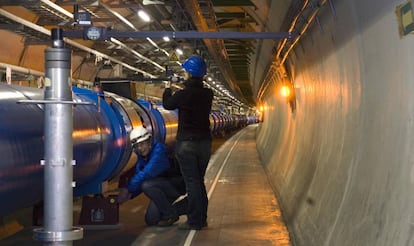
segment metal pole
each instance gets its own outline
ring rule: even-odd
[[[71,104],[62,102],[72,102],[72,94],[70,83],[71,55],[70,50],[64,48],[62,30],[58,29],[52,29],[52,47],[45,50],[45,59],[46,73],[44,98],[46,102],[44,105],[45,111],[45,125],[44,129],[45,139],[45,152],[43,164],[44,164],[44,228],[39,230],[34,230],[34,239],[44,241],[46,245],[72,245],[72,241],[83,237],[83,230],[80,228],[73,228],[73,162],[73,143],[72,139],[73,123],[73,109]]]

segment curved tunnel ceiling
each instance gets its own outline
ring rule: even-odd
[[[99,1],[83,0],[78,1],[66,0],[58,0],[54,1],[46,0],[35,1],[19,0],[0,0],[0,23],[1,28],[24,36],[25,47],[42,44],[47,46],[50,42],[50,37],[46,32],[52,28],[59,27],[65,30],[79,30],[78,26],[74,25],[74,7],[76,3],[80,12],[87,12],[92,16],[92,25],[123,32],[156,31],[162,32],[183,31],[244,32],[255,32],[264,28],[257,18],[261,13],[267,13],[267,6],[260,5],[260,10],[251,0],[214,0],[192,1],[169,0],[165,1],[103,0]],[[248,105],[255,105],[255,100],[252,91],[252,86],[250,70],[253,55],[256,48],[257,39],[242,38],[210,39],[191,39],[179,38],[166,42],[161,38],[153,38],[149,37],[140,39],[124,38],[111,39],[97,42],[75,39],[69,44],[74,53],[84,58],[79,66],[93,63],[101,69],[114,66],[118,62],[124,67],[123,72],[130,76],[159,77],[165,76],[167,66],[175,71],[180,71],[180,63],[187,57],[195,53],[204,57],[208,63],[209,73],[221,86],[237,99]],[[151,22],[144,22],[136,13],[143,8],[151,17]],[[184,53],[177,61],[172,61],[171,55],[176,48],[181,48]],[[74,77],[80,67],[73,67]],[[33,27],[28,24],[23,25],[22,21],[34,23]],[[255,16],[254,12],[261,12]]]

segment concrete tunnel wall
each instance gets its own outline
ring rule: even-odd
[[[288,104],[278,96],[274,88],[270,88],[265,99],[264,122],[259,125],[257,132],[257,149],[279,199],[294,245],[319,246],[414,245],[414,85],[414,35],[400,36],[396,7],[405,1],[375,0],[350,0],[346,1],[333,1],[335,12],[326,6],[318,15],[321,26],[314,23],[294,49],[287,63],[295,86],[297,108],[293,113]]]

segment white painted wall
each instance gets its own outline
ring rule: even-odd
[[[257,132],[257,147],[279,197],[286,221],[296,245],[334,246],[349,245],[374,246],[414,245],[414,60],[414,35],[399,38],[396,6],[405,1],[348,0],[344,1],[333,1],[336,16],[327,5],[319,16],[322,29],[315,23],[290,55],[290,62],[293,66],[294,82],[296,87],[297,109],[293,114],[287,104],[273,92],[265,100],[266,108],[264,121]]]

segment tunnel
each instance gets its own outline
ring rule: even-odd
[[[230,104],[224,106],[222,101],[210,117],[212,125],[220,129],[228,122],[237,122],[220,115],[221,108],[236,107],[239,115],[251,110],[260,120],[255,131],[254,139],[258,157],[280,206],[293,245],[303,246],[392,245],[414,245],[413,232],[413,197],[410,190],[413,186],[414,108],[410,94],[414,89],[414,70],[412,1],[327,0],[313,1],[239,1],[237,7],[243,10],[242,17],[236,17],[229,6],[237,8],[226,1],[165,1],[169,4],[142,5],[165,17],[174,9],[179,19],[191,22],[197,32],[237,30],[241,35],[245,32],[258,33],[272,32],[287,35],[278,37],[250,39],[246,36],[228,38],[212,37],[204,39],[202,46],[197,40],[177,42],[176,47],[196,47],[212,61],[208,63],[217,81],[222,79],[228,82],[225,86],[234,96],[223,100]],[[159,58],[166,46],[148,48],[143,42],[128,50],[121,41],[111,40],[111,55],[102,53],[102,43],[93,46],[72,38],[66,43],[73,51],[73,75],[79,85],[93,80],[96,75],[107,77],[127,71],[132,75],[139,74],[136,85],[137,94],[160,95],[160,83],[156,82],[153,76],[161,73],[165,78],[166,68],[152,64],[166,62],[174,69],[170,56]],[[41,24],[24,19],[26,13],[38,17],[37,6],[10,6],[4,1],[0,8],[1,23],[6,25],[18,24],[24,27],[15,32],[11,25],[0,32],[5,39],[0,40],[0,60],[4,74],[3,84],[7,78],[30,73],[36,77],[42,77],[45,43],[33,45],[20,41],[38,31],[37,39],[50,40]],[[21,121],[1,129],[1,136],[20,139],[22,135],[13,135],[9,129],[21,129]],[[235,52],[239,58],[244,51],[250,55],[241,64],[231,55],[235,45],[243,44]],[[11,82],[37,87],[38,81],[19,78]],[[4,114],[7,106],[3,103],[0,107],[1,126],[12,116]],[[203,11],[212,8],[221,29],[211,27],[211,12]],[[41,108],[33,104],[26,112],[28,117]],[[93,11],[111,8],[110,1],[102,1],[102,7]],[[122,52],[133,53],[133,58],[121,60]],[[134,53],[134,48],[153,58],[144,58]],[[185,9],[184,16],[179,16],[178,5]],[[136,68],[128,67],[133,59],[138,61]],[[2,86],[0,95],[7,96],[6,86]],[[70,12],[72,7],[55,1]],[[168,34],[172,30],[165,28],[156,30]],[[243,29],[236,29],[247,22],[251,23]],[[32,144],[40,143],[42,139],[34,138]],[[19,52],[20,56],[12,55],[12,50]],[[180,27],[182,31],[195,31]],[[162,26],[161,21],[153,26]],[[134,28],[124,28],[132,32]],[[2,185],[2,189],[10,188]]]

